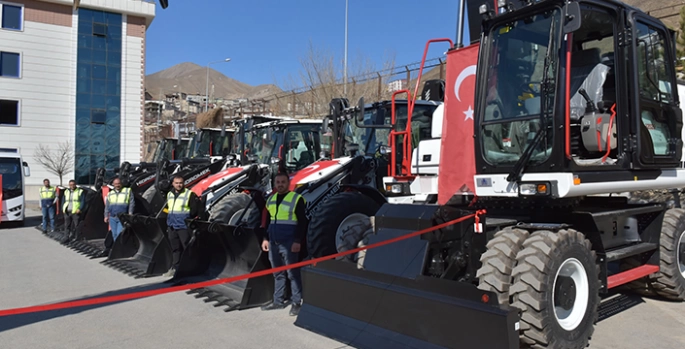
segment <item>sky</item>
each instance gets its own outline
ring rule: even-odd
[[[147,32],[146,74],[151,74],[183,62],[192,62],[205,67],[210,62],[231,58],[230,62],[210,65],[229,77],[251,85],[272,84],[283,86],[302,69],[300,59],[306,56],[310,41],[315,47],[332,52],[342,68],[344,51],[345,15],[345,0],[254,0],[246,1],[224,0],[169,0],[169,7],[162,9],[157,3],[156,16]],[[381,69],[386,58],[394,55],[396,66],[420,61],[426,41],[436,38],[456,39],[458,0],[349,0],[348,45],[348,72],[359,55],[371,59]],[[448,49],[448,44],[442,42],[429,51],[428,58],[441,56]]]

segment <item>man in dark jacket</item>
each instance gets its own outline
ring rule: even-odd
[[[191,237],[189,230],[185,222],[185,218],[200,217],[203,209],[202,204],[196,194],[184,187],[184,183],[185,179],[180,175],[173,176],[172,184],[173,188],[167,195],[167,200],[166,209],[168,210],[167,223],[167,230],[172,250],[173,261],[170,270],[163,276],[173,277],[178,266],[182,254],[189,242]]]
[[[268,224],[268,229],[262,244],[263,251],[268,252],[272,267],[274,268],[299,262],[299,254],[306,237],[308,220],[305,213],[306,209],[306,201],[301,195],[289,190],[289,178],[287,174],[282,172],[277,174],[274,180],[276,192],[269,197],[265,210],[263,221]],[[302,294],[301,295],[302,286],[299,268],[287,270],[287,276],[291,283],[291,297],[292,305],[290,315],[296,316],[301,306]],[[282,309],[286,307],[285,297],[286,281],[286,272],[282,271],[274,273],[275,286],[274,298],[272,303],[263,307],[262,310]]]

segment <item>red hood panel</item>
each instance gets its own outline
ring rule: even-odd
[[[242,167],[231,167],[217,173],[201,181],[192,187],[191,191],[195,193],[196,195],[201,196],[203,192],[207,190],[214,182],[223,178],[224,177],[232,175],[240,172],[244,170]]]
[[[292,174],[290,178],[290,190],[294,190],[297,184],[300,184],[303,180],[311,175],[321,171],[332,166],[338,165],[341,163],[337,160],[322,160],[316,162],[305,168]]]

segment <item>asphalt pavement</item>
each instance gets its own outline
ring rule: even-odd
[[[141,349],[217,347],[240,348],[301,348],[324,349],[350,348],[341,343],[296,327],[293,323],[295,318],[288,315],[288,309],[266,312],[256,309],[242,311],[226,312],[183,292],[178,292],[129,301],[29,314],[0,317],[0,348],[67,348],[72,349],[137,348]],[[44,304],[165,287],[163,277],[136,279],[100,264],[101,259],[90,259],[44,236],[33,227],[38,224],[37,211],[30,211],[26,228],[0,228],[0,309]],[[685,348],[685,304],[618,294],[603,301],[598,324],[589,348],[597,349]]]

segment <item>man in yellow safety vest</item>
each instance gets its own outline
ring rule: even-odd
[[[198,217],[202,214],[203,207],[199,199],[195,193],[185,188],[185,181],[184,177],[180,175],[175,175],[172,180],[173,189],[167,194],[167,200],[166,209],[168,210],[167,221],[167,231],[172,250],[172,266],[168,272],[162,276],[173,277],[180,261],[180,257],[190,241],[191,236],[188,228],[185,222],[185,218]]]
[[[130,188],[122,186],[121,180],[118,177],[113,179],[112,184],[114,188],[108,194],[105,201],[104,222],[109,224],[110,229],[112,233],[112,240],[115,242],[123,229],[123,226],[118,215],[122,213],[127,213],[131,215],[134,213],[135,201]],[[109,249],[107,247],[104,254],[108,255]]]
[[[42,230],[44,234],[48,232],[47,228],[48,220],[50,224],[50,232],[54,231],[55,227],[55,220],[57,196],[56,195],[56,188],[50,185],[49,179],[43,179],[44,186],[40,188],[40,202],[42,213]]]
[[[263,227],[268,223],[268,228],[262,243],[262,250],[269,253],[269,259],[273,268],[298,263],[302,245],[305,241],[308,221],[306,215],[306,201],[302,196],[289,190],[290,180],[287,173],[279,172],[274,179],[274,185],[276,192],[268,198],[263,218]],[[299,313],[302,297],[302,285],[299,268],[287,270],[287,276],[290,281],[292,295],[290,300],[292,304],[290,315],[295,316]],[[282,309],[288,306],[285,299],[286,279],[286,272],[282,271],[274,273],[275,285],[274,299],[272,303],[262,307],[262,310]]]
[[[65,190],[64,197],[63,211],[64,213],[64,225],[65,237],[62,243],[67,244],[77,238],[76,233],[76,229],[79,223],[80,214],[85,205],[85,201],[82,189],[76,187],[75,180],[69,180],[69,187]]]

